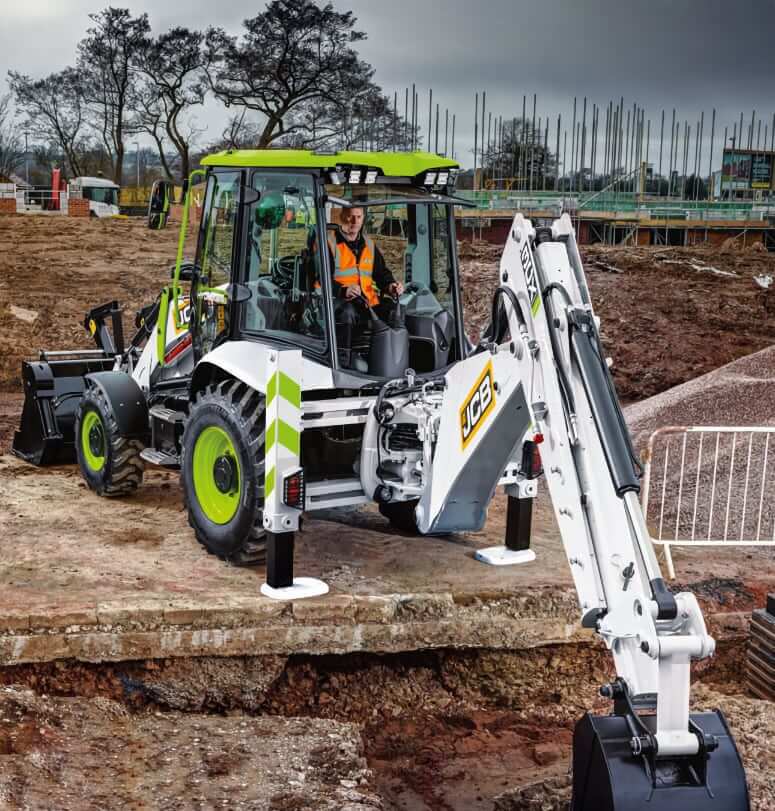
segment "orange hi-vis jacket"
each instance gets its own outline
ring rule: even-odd
[[[360,286],[371,307],[379,304],[379,294],[373,280],[375,249],[374,241],[364,235],[365,245],[358,259],[350,248],[345,242],[337,242],[334,236],[329,236],[328,241],[335,263],[334,282],[345,287],[356,284]]]

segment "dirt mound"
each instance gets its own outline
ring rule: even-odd
[[[775,424],[775,345],[742,358],[641,402],[628,406],[626,416],[637,447],[644,447],[649,435],[658,427],[673,425],[755,426]]]
[[[353,725],[312,719],[229,717],[154,713],[130,714],[122,705],[105,698],[49,698],[23,688],[0,688],[0,806],[7,809],[56,808],[65,811],[87,808],[163,808],[260,808],[278,811],[307,808],[335,811],[345,808],[360,811],[383,808],[382,802],[369,787],[369,776],[358,731]]]
[[[775,275],[775,256],[757,249],[736,250],[723,254],[719,249],[703,246],[676,248],[588,246],[581,248],[595,309],[601,319],[604,346],[613,359],[612,373],[621,399],[630,403],[658,393],[775,343],[775,290],[763,290],[753,280],[754,275]],[[492,293],[498,283],[498,263],[502,247],[479,242],[461,244],[460,251],[464,306],[467,331],[474,341],[489,322]]]
[[[84,314],[93,306],[116,299],[124,308],[124,331],[127,338],[134,333],[134,314],[138,308],[153,301],[169,277],[169,269],[176,258],[177,230],[149,231],[143,219],[118,219],[106,220],[32,216],[0,217],[0,244],[12,248],[0,252],[0,391],[20,391],[20,361],[35,356],[40,349],[93,348],[94,342],[83,327]]]

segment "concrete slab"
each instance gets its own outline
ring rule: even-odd
[[[6,455],[0,458],[0,538],[0,665],[71,659],[96,662],[189,656],[273,655],[408,651],[435,648],[518,649],[591,638],[579,625],[576,597],[548,501],[539,499],[534,522],[535,563],[514,567],[489,567],[474,560],[475,551],[502,538],[505,521],[504,501],[494,501],[485,530],[476,534],[441,538],[417,538],[396,534],[374,509],[309,519],[297,539],[297,574],[321,578],[331,586],[330,595],[290,604],[267,599],[259,593],[265,570],[232,568],[204,552],[188,527],[176,475],[150,470],[142,489],[131,499],[101,500],[86,489],[75,467],[37,469]],[[680,573],[717,617],[711,624],[716,633],[739,634],[745,627],[744,616],[775,583],[772,567],[756,565],[757,553],[720,551],[687,554],[678,564]]]

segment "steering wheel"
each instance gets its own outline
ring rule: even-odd
[[[293,289],[298,259],[296,255],[288,255],[276,259],[273,263],[271,275],[273,282],[284,291],[289,291]]]

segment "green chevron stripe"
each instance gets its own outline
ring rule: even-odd
[[[269,498],[275,487],[276,473],[276,468],[272,468],[271,470],[267,472],[265,477],[264,494],[264,498],[265,500]]]
[[[266,430],[265,453],[269,452],[276,442],[298,456],[300,452],[300,433],[281,419],[275,419]]]
[[[277,371],[270,379],[267,385],[266,396],[266,405],[269,406],[278,394],[284,399],[297,408],[301,408],[301,388],[299,384],[283,372]]]

